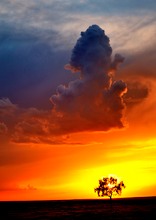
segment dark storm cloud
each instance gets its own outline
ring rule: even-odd
[[[67,139],[65,136],[58,136],[67,133],[66,131],[61,129],[61,125],[58,121],[56,115],[52,115],[50,110],[40,110],[36,108],[22,108],[14,104],[7,98],[2,98],[4,99],[0,99],[0,136],[1,144],[4,143],[5,145],[6,141],[8,141],[20,143],[38,143],[57,144],[61,144],[66,143]]]
[[[112,57],[112,49],[109,43],[109,39],[101,28],[96,25],[91,25],[86,31],[81,33],[81,37],[78,40],[73,50],[70,62],[66,67],[69,69],[80,72],[80,78],[77,74],[78,79],[69,82],[68,85],[60,85],[57,90],[57,94],[53,95],[51,99],[54,105],[52,113],[48,110],[39,110],[35,108],[22,108],[19,106],[15,105],[7,98],[0,100],[0,108],[3,113],[0,118],[2,123],[6,123],[6,126],[12,130],[10,136],[12,141],[25,143],[29,142],[38,143],[44,142],[45,143],[61,143],[66,142],[66,137],[58,138],[59,136],[75,132],[86,131],[106,131],[115,128],[120,128],[124,127],[124,115],[125,105],[122,97],[126,90],[126,84],[120,80],[114,82],[110,73],[112,70],[116,70],[117,66],[123,59],[122,55],[117,54],[113,60]]]
[[[128,91],[126,95],[125,96],[125,102],[126,102],[128,106],[133,106],[141,102],[145,99],[148,98],[150,90],[147,84],[142,83],[144,82],[139,82],[137,81],[135,82],[127,82]]]
[[[112,49],[110,45],[109,40],[104,31],[95,24],[82,33],[73,49],[70,61],[64,68],[78,73],[73,75],[63,69],[64,64],[69,56],[69,52],[61,50],[55,50],[59,48],[54,40],[53,45],[51,40],[45,41],[43,36],[35,31],[29,35],[26,29],[18,30],[6,25],[1,26],[1,36],[0,40],[1,44],[0,59],[1,70],[0,93],[0,97],[10,97],[0,99],[0,125],[1,133],[8,134],[8,138],[14,142],[23,143],[43,143],[54,144],[67,143],[68,139],[66,135],[73,132],[88,131],[106,131],[111,129],[124,127],[124,115],[125,107],[124,98],[127,105],[134,105],[148,97],[149,91],[149,87],[137,77],[155,77],[154,67],[155,49],[147,51],[148,57],[146,53],[134,55],[129,59],[129,57],[116,76],[114,72],[117,70],[119,64],[124,61],[124,57],[118,54],[112,57]],[[53,104],[51,112],[50,110],[51,106],[48,98],[57,86],[59,85],[55,94],[52,95],[51,99]],[[128,83],[129,91],[126,96],[123,96],[126,91],[126,84],[121,79]],[[56,37],[57,33],[51,32],[52,39]],[[6,141],[6,138],[1,138],[1,142]],[[146,66],[149,70],[147,76]],[[137,73],[135,68],[140,69]],[[71,78],[76,80],[71,81]]]
[[[80,72],[80,79],[78,79],[69,83],[68,86],[60,85],[57,90],[57,94],[52,96],[51,100],[54,105],[54,110],[61,114],[61,119],[67,121],[63,124],[68,124],[67,117],[69,121],[70,114],[75,121],[77,126],[71,125],[66,125],[66,128],[70,126],[71,131],[74,130],[101,130],[105,131],[115,127],[120,128],[124,127],[123,118],[123,114],[125,106],[122,97],[124,93],[126,93],[127,88],[125,83],[122,80],[118,81],[112,82],[112,78],[110,72],[117,67],[118,63],[123,62],[123,57],[119,54],[115,56],[114,61],[111,60],[112,49],[109,43],[109,38],[106,36],[104,31],[100,27],[96,25],[91,25],[85,32],[81,32],[81,37],[77,41],[76,45],[73,49],[70,61],[65,67],[73,72]]]
[[[154,42],[152,47],[145,48],[141,51],[139,53],[129,54],[124,64],[123,63],[123,67],[120,72],[120,73],[117,78],[121,78],[126,82],[128,87],[128,91],[124,98],[128,106],[133,107],[148,98],[150,94],[153,90],[153,84],[155,80],[156,76],[156,70],[155,72],[156,66],[156,62],[155,64],[156,56],[156,52],[155,47],[156,49],[156,45]]]

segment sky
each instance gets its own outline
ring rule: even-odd
[[[121,197],[150,196],[156,196],[156,134],[155,130],[156,114],[156,98],[155,94],[156,78],[156,41],[155,37],[156,31],[156,2],[152,0],[130,0],[47,0],[0,0],[0,7],[0,200],[25,200],[80,199],[97,198],[94,188],[98,186],[98,180],[103,177],[111,175],[118,176],[126,185]]]

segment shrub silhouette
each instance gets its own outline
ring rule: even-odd
[[[101,196],[103,196],[101,197],[106,196],[110,197],[110,201],[113,195],[121,195],[122,191],[122,188],[125,188],[125,186],[123,182],[124,181],[117,182],[119,181],[115,178],[111,176],[112,177],[104,177],[104,178],[99,180],[99,185],[98,187],[94,189],[95,193],[96,191],[99,197]]]

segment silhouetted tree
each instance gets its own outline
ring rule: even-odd
[[[93,190],[96,192],[97,192],[98,196],[106,196],[110,197],[110,201],[112,197],[114,195],[121,195],[122,191],[122,188],[125,188],[125,186],[123,182],[124,181],[118,182],[118,180],[117,179],[111,176],[112,177],[104,177],[104,178],[99,180],[99,186]]]

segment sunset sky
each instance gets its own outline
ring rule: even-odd
[[[94,190],[98,184],[98,180],[104,176],[114,175],[123,180],[126,186],[122,193],[122,197],[147,196],[156,196],[156,97],[155,93],[156,83],[156,2],[152,0],[56,0],[0,0],[0,7],[0,200],[85,199],[98,197]]]

